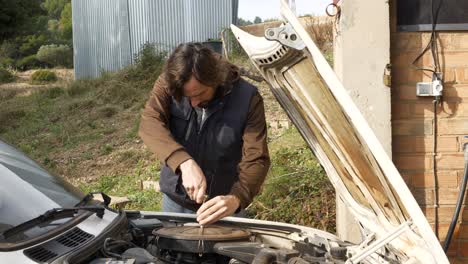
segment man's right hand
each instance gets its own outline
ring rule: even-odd
[[[192,159],[189,159],[181,164],[179,167],[182,175],[182,183],[190,199],[195,201],[199,204],[203,203],[204,197],[206,190],[207,185],[205,176],[203,172],[196,162]]]

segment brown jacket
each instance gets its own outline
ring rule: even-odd
[[[241,203],[241,208],[246,208],[252,201],[254,197],[259,191],[262,184],[267,174],[270,164],[270,160],[267,145],[267,133],[264,109],[263,100],[258,91],[251,100],[247,122],[242,139],[243,139],[242,158],[239,164],[239,181],[235,183],[231,189],[231,193],[240,199]],[[140,136],[146,145],[162,162],[174,171],[176,171],[180,164],[191,158],[181,145],[175,141],[169,129],[171,95],[169,93],[165,78],[161,75],[156,82],[150,96],[142,115],[139,132]]]

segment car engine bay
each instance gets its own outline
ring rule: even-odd
[[[127,230],[122,230],[119,237],[106,237],[101,248],[84,262],[93,264],[114,263],[179,263],[184,264],[239,263],[254,263],[258,264],[267,263],[345,263],[347,256],[346,243],[328,240],[320,237],[301,237],[299,230],[284,227],[240,224],[233,222],[223,222],[216,224],[202,227],[191,219],[178,218],[174,219],[159,217],[149,218],[136,218],[128,220]]]

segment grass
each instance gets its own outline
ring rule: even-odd
[[[0,119],[0,138],[14,145],[18,146],[29,155],[43,164],[57,174],[63,175],[75,184],[118,173],[126,173],[136,166],[139,161],[131,158],[123,159],[118,157],[120,152],[129,148],[135,148],[136,131],[138,127],[140,112],[155,81],[161,70],[165,55],[149,51],[151,47],[146,45],[142,54],[136,57],[145,64],[140,63],[126,68],[116,73],[106,73],[100,78],[93,80],[82,80],[74,82],[65,87],[41,88],[34,90],[27,96],[16,96],[15,90],[1,90]],[[135,154],[147,162],[155,160],[150,158],[147,150],[139,147]],[[79,166],[85,167],[86,174],[81,170],[73,170]],[[120,159],[120,164],[111,164],[114,159]],[[142,59],[142,55],[150,57]]]
[[[141,180],[159,180],[159,163],[143,145],[137,135],[141,110],[164,62],[164,55],[154,53],[148,45],[140,54],[136,64],[116,73],[104,73],[102,77],[94,80],[81,80],[73,82],[66,87],[44,88],[34,91],[28,96],[16,96],[16,92],[9,90],[0,90],[0,137],[10,143],[17,146],[55,174],[62,175],[84,192],[101,191],[114,196],[127,196],[132,202],[127,205],[127,209],[160,210],[161,194],[151,190],[140,190]],[[334,231],[334,193],[322,169],[295,129],[289,129],[269,142],[272,166],[262,192],[248,209],[250,216],[260,219],[280,221],[311,226]],[[265,104],[278,104],[271,101]]]
[[[159,210],[160,194],[154,191],[140,190],[140,180],[158,179],[159,163],[139,144],[135,143],[139,122],[140,112],[154,83],[162,68],[164,55],[153,52],[151,46],[146,46],[137,58],[138,63],[115,73],[106,73],[100,78],[93,80],[84,80],[76,81],[65,87],[42,88],[31,92],[30,96],[17,96],[13,90],[1,90],[2,105],[0,103],[0,138],[17,146],[30,156],[55,173],[64,176],[83,191],[102,191],[115,196],[126,196],[132,200],[127,209]]]
[[[274,221],[278,221],[309,226],[332,232],[336,231],[335,224],[335,205],[334,190],[320,164],[302,139],[296,129],[291,128],[278,138],[269,143],[272,164],[266,181],[263,187],[263,190],[248,209],[248,214],[254,218]]]
[[[46,84],[48,83],[57,81],[57,77],[55,73],[51,71],[47,70],[37,70],[39,71],[35,71],[31,76],[31,84]]]
[[[78,185],[80,189],[85,192],[91,192],[100,191],[113,196],[127,196],[131,201],[126,207],[126,209],[151,210],[160,210],[161,193],[151,190],[141,190],[140,183],[145,180],[151,179],[152,180],[159,180],[159,164],[155,163],[149,166],[145,166],[145,163],[139,162],[136,167],[131,173],[125,174],[119,174],[102,176],[97,180],[89,183],[83,182]]]
[[[107,128],[104,127],[88,128],[82,126],[83,118],[91,117],[92,109],[82,110],[77,110],[73,109],[70,111],[68,99],[63,88],[53,88],[34,92],[31,96],[17,97],[5,101],[0,107],[0,120],[2,125],[0,128],[1,136],[6,140],[10,142],[20,143],[24,146],[30,142],[43,142],[31,148],[25,148],[29,155],[37,157],[42,155],[48,152],[50,146],[57,148],[68,148],[73,147],[85,140],[99,139]],[[106,120],[102,120],[101,123],[106,123]]]
[[[0,101],[4,101],[9,100],[15,97],[17,94],[18,93],[17,90],[13,89],[0,89]]]

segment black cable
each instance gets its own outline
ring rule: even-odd
[[[465,161],[464,170],[464,174],[463,178],[462,183],[460,186],[459,195],[457,199],[457,202],[455,211],[448,231],[447,232],[446,238],[444,242],[444,251],[447,252],[454,232],[454,230],[458,221],[459,216],[464,199],[468,181],[468,148],[467,150],[468,145],[466,143],[463,148],[464,150],[464,163]]]
[[[433,160],[432,158],[433,163],[433,167],[434,187],[434,221],[435,223],[434,232],[437,238],[439,238],[438,221],[439,223],[438,214],[438,205],[439,201],[438,188],[437,165],[436,161],[437,151],[437,106],[440,101],[440,97],[438,95],[433,102],[434,119],[433,140]]]
[[[438,21],[439,14],[442,4],[442,0],[439,0],[439,4],[434,14],[434,0],[432,0],[431,3],[431,11],[432,19],[431,17],[432,23],[432,32],[431,37],[433,38],[432,45],[432,52],[434,60],[435,66],[435,70],[436,72],[440,72],[441,70],[439,58],[438,54],[438,46],[437,44],[438,34],[436,30],[437,21]]]
[[[108,242],[113,239],[109,238],[106,238],[103,245],[103,252],[106,257],[113,257],[119,259],[121,259],[121,255],[119,254],[113,253],[109,248]]]
[[[435,7],[434,0],[431,0],[431,24],[432,22],[430,39],[428,43],[421,53],[415,58],[411,65],[415,67],[415,63],[423,57],[426,52],[430,50],[431,54],[434,64],[434,69],[425,68],[421,67],[416,67],[416,70],[427,71],[433,73],[433,82],[435,78],[440,78],[443,76],[440,76],[441,68],[439,57],[439,49],[437,41],[438,35],[436,29],[438,19],[440,11],[442,4],[442,0],[439,0],[437,7]],[[434,119],[433,138],[433,154],[432,152],[434,187],[434,221],[435,223],[434,232],[437,238],[439,237],[438,233],[439,233],[438,225],[439,221],[438,214],[438,206],[439,200],[438,189],[437,165],[436,161],[437,151],[437,106],[440,102],[440,96],[437,96],[433,102]]]
[[[108,257],[113,257],[119,259],[123,258],[122,257],[121,255],[113,252],[112,251],[116,249],[124,246],[128,246],[130,248],[134,248],[138,247],[138,246],[131,242],[123,240],[118,240],[111,238],[106,238],[104,242],[103,249],[103,253]]]
[[[436,31],[436,27],[439,14],[442,3],[442,0],[439,0],[439,3],[436,9],[434,9],[434,0],[431,0],[431,21],[432,25],[431,30],[431,35],[430,39],[428,43],[421,53],[414,59],[411,65],[414,66],[417,61],[420,60],[423,55],[429,50],[431,50],[431,54],[434,62],[434,69],[424,68],[420,67],[416,67],[416,70],[427,71],[431,72],[436,75],[441,70],[439,58],[438,53],[438,49],[437,40],[438,36]]]

